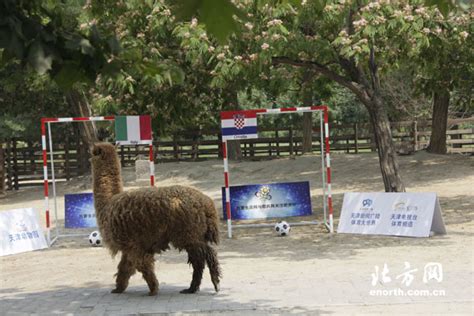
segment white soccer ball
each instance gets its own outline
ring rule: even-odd
[[[89,236],[89,241],[92,246],[100,246],[102,243],[102,239],[99,231],[93,231]]]
[[[285,221],[278,221],[280,222],[276,223],[274,229],[278,236],[285,236],[289,235],[291,228],[289,224]]]

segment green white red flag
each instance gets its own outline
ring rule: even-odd
[[[116,144],[121,145],[127,145],[152,144],[151,119],[149,115],[143,115],[139,116],[115,116],[115,126]]]

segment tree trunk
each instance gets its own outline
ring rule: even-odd
[[[399,174],[399,170],[395,148],[392,137],[389,119],[382,102],[381,98],[375,95],[371,105],[367,107],[374,130],[376,144],[378,151],[380,167],[386,192],[405,192],[405,188]]]
[[[273,64],[288,64],[301,67],[311,67],[312,70],[334,81],[353,92],[356,96],[366,107],[369,113],[374,131],[375,141],[379,156],[379,161],[386,192],[404,192],[405,188],[399,174],[396,154],[391,132],[389,119],[383,105],[380,90],[380,81],[378,75],[377,65],[375,61],[375,51],[372,47],[369,64],[370,75],[366,74],[361,66],[356,64],[354,60],[348,60],[340,57],[339,62],[342,68],[346,72],[347,78],[317,62],[296,60],[286,57],[273,57]]]
[[[83,117],[88,117],[92,116],[92,111],[90,105],[87,100],[84,94],[77,90],[73,89],[66,93],[66,100],[73,110],[76,116]],[[80,123],[80,132],[83,142],[87,147],[91,148],[93,143],[98,141],[98,136],[96,127],[94,123],[89,121]]]
[[[303,136],[302,149],[302,153],[312,153],[312,112],[304,112],[303,115],[303,121],[302,128]],[[303,85],[303,104],[305,107],[309,107],[313,105],[313,92],[311,88],[311,82],[312,74],[309,70],[305,70],[303,77],[304,82]]]
[[[3,145],[4,144],[0,143],[0,196],[1,198],[4,194],[5,196],[5,158],[4,154]]]
[[[303,133],[302,152],[305,153],[311,153],[312,151],[312,113],[310,112],[306,112],[304,113],[303,114]]]
[[[242,159],[242,153],[241,149],[240,142],[239,140],[232,140],[227,142],[228,159],[231,160],[237,161]],[[229,110],[240,110],[240,105],[239,107],[237,92],[235,91],[231,91],[229,97]]]
[[[450,94],[447,89],[437,90],[434,94],[433,101],[432,128],[429,145],[427,149],[430,153],[442,154],[446,154],[447,150],[446,143],[446,135],[448,115],[448,111],[450,100]]]

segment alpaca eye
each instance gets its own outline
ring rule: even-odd
[[[93,155],[96,156],[101,155],[102,153],[102,149],[99,147],[95,147],[93,150]]]

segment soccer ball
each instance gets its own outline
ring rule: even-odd
[[[99,246],[103,243],[102,242],[101,236],[99,231],[93,231],[89,236],[89,241],[92,246]]]
[[[285,221],[278,221],[280,222],[276,223],[274,229],[278,236],[287,236],[289,233],[291,229],[290,225]]]

